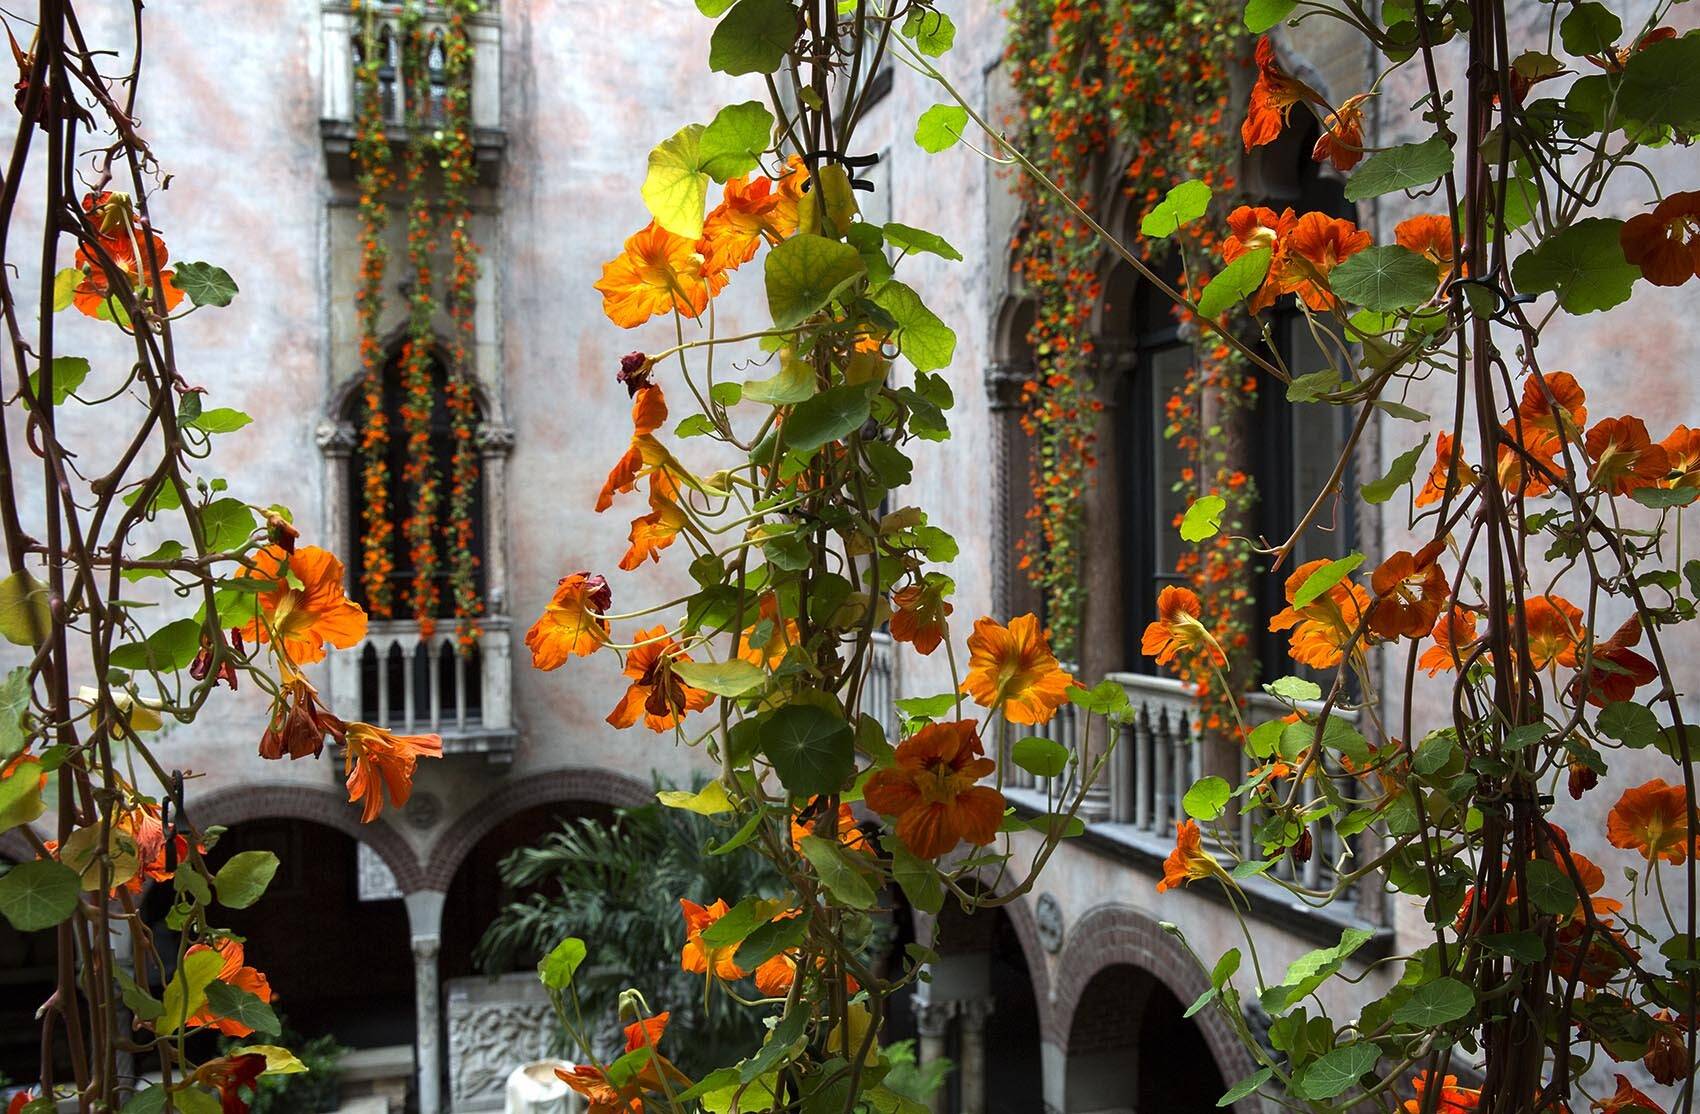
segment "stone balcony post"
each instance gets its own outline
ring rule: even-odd
[[[918,1064],[924,1065],[945,1058],[950,1023],[956,1012],[957,1003],[953,1001],[927,1001],[917,996],[914,1002],[918,1036]],[[947,1083],[937,1090],[930,1101],[931,1114],[946,1114],[949,1088]]]
[[[960,1062],[958,1070],[960,1082],[960,1114],[985,1114],[987,1102],[986,1081],[986,1021],[995,1008],[995,1000],[989,997],[958,1002],[960,1046]]]

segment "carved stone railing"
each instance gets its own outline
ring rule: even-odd
[[[529,1062],[559,1054],[560,1028],[547,995],[534,972],[507,974],[494,979],[479,977],[450,979],[446,985],[446,1022],[448,1053],[449,1111],[453,1114],[504,1110],[506,1078],[513,1070]]]
[[[359,709],[359,718],[399,733],[440,733],[446,754],[480,754],[498,765],[511,761],[516,735],[511,706],[512,673],[509,622],[504,615],[480,619],[480,637],[466,653],[459,650],[453,620],[442,621],[430,638],[422,638],[418,622],[397,620],[371,621],[366,638],[352,649],[330,656],[332,697],[342,707]]]
[[[1181,801],[1189,787],[1208,769],[1197,701],[1189,685],[1175,679],[1125,673],[1107,675],[1126,690],[1134,715],[1121,729],[1105,773],[1108,807],[1101,815],[1083,807],[1089,835],[1101,844],[1126,846],[1148,860],[1159,861],[1173,845],[1175,823],[1185,816]],[[1006,747],[1030,732],[1074,748],[1079,742],[1080,721],[1074,705],[1065,705],[1048,725],[1009,731],[1003,762],[1006,792],[1015,805],[1035,812],[1056,808],[1070,798],[1075,767],[1057,779],[1036,778],[1011,763]],[[1302,865],[1285,855],[1268,873],[1318,891],[1330,886],[1347,843],[1335,832],[1331,815],[1311,824],[1312,854]],[[1254,807],[1237,808],[1229,828],[1237,856],[1248,861],[1264,857],[1255,837],[1266,813]],[[1382,908],[1376,886],[1357,888],[1359,900],[1340,903],[1335,914],[1379,923]],[[1286,706],[1259,693],[1247,700],[1247,727],[1286,715]],[[1290,909],[1295,907],[1267,882],[1256,878],[1246,884]],[[1317,798],[1315,779],[1306,779],[1300,790],[1307,802]],[[1342,790],[1363,791],[1330,767]],[[1253,762],[1241,754],[1240,777],[1250,773]],[[1353,851],[1364,836],[1350,837]],[[1353,722],[1354,714],[1333,712]],[[1102,745],[1094,738],[1093,751]]]

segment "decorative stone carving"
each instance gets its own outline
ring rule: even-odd
[[[360,902],[372,902],[401,899],[403,894],[391,869],[370,845],[364,842],[356,842],[357,875],[357,895]]]
[[[1035,907],[1035,922],[1038,938],[1041,945],[1048,953],[1055,954],[1059,952],[1064,940],[1064,919],[1060,904],[1054,894],[1047,892],[1038,897]]]
[[[477,444],[481,453],[487,456],[494,454],[505,456],[511,454],[516,438],[514,429],[509,425],[485,419],[480,425],[477,434]]]
[[[516,1067],[546,1057],[556,1051],[559,1026],[542,987],[533,973],[522,972],[492,980],[479,977],[452,980],[448,985],[447,1024],[450,1086],[448,1103],[453,1114],[503,1110],[507,1078]]]
[[[351,423],[327,419],[321,420],[316,429],[315,436],[318,447],[324,454],[334,456],[347,456],[352,454],[358,446],[355,431]]]
[[[443,815],[443,807],[441,799],[433,793],[426,791],[415,791],[402,811],[403,818],[413,827],[422,831],[427,831],[435,827]]]
[[[983,379],[988,399],[994,411],[1012,409],[1019,405],[1022,384],[1031,378],[1034,370],[1031,364],[1023,362],[995,361],[988,365]]]

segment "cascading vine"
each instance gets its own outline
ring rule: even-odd
[[[390,517],[389,432],[384,403],[384,350],[379,334],[389,253],[384,240],[390,217],[384,194],[395,185],[379,74],[386,60],[374,10],[355,0],[355,11],[363,14],[362,48],[355,72],[355,135],[352,154],[357,176],[360,249],[360,269],[356,295],[361,373],[360,393],[362,408],[358,447],[362,494],[362,526],[360,582],[368,611],[378,619],[393,615],[393,530]]]
[[[443,217],[452,253],[445,301],[450,321],[448,384],[445,401],[450,416],[452,444],[448,478],[449,583],[459,645],[469,648],[479,636],[476,618],[481,608],[476,580],[478,559],[473,549],[479,464],[476,436],[478,417],[473,387],[472,344],[474,333],[475,286],[478,276],[478,248],[473,238],[469,192],[475,172],[470,105],[471,46],[466,20],[478,8],[474,0],[451,0],[444,43],[446,84],[444,127],[442,133]]]
[[[409,137],[401,180],[408,199],[407,256],[411,279],[406,337],[401,354],[401,415],[406,446],[401,473],[402,485],[410,500],[410,512],[402,524],[413,572],[407,597],[423,638],[433,634],[439,599],[436,518],[440,494],[431,436],[431,420],[436,401],[432,374],[435,337],[433,326],[437,308],[431,259],[436,250],[437,220],[424,177],[437,144],[429,132],[431,91],[427,63],[428,42],[420,6],[408,4],[402,15],[405,122]]]
[[[1137,213],[1150,210],[1177,182],[1202,180],[1220,200],[1234,192],[1235,120],[1230,105],[1230,62],[1244,53],[1235,32],[1239,11],[1222,0],[1180,0],[1172,5],[1122,3],[1117,0],[1016,0],[1005,58],[1022,108],[1018,121],[1023,144],[1036,165],[1090,210],[1102,205],[1119,189]],[[1065,654],[1077,654],[1081,608],[1080,541],[1087,526],[1082,495],[1095,463],[1094,438],[1101,405],[1094,397],[1092,318],[1099,303],[1103,242],[1056,198],[1022,179],[1023,220],[1013,244],[1015,269],[1036,305],[1029,341],[1036,363],[1024,389],[1024,428],[1034,443],[1030,529],[1021,542],[1021,565],[1044,597],[1053,638]],[[1242,606],[1251,589],[1247,545],[1226,538],[1235,522],[1249,523],[1255,486],[1220,450],[1220,438],[1202,427],[1198,401],[1207,390],[1231,408],[1255,405],[1257,383],[1240,355],[1212,341],[1201,346],[1181,392],[1167,402],[1169,429],[1191,464],[1180,481],[1190,495],[1224,498],[1227,528],[1211,543],[1182,557],[1180,568],[1215,605],[1206,609],[1220,643],[1231,652],[1251,646]],[[1218,250],[1217,222],[1195,221],[1171,239],[1136,243],[1143,252],[1180,250],[1195,277]],[[1213,670],[1182,668],[1210,703]]]
[[[391,421],[384,407],[385,351],[379,334],[390,251],[385,241],[392,200],[384,196],[398,185],[389,138],[381,73],[388,60],[375,9],[364,6],[363,52],[356,69],[356,129],[354,152],[360,198],[361,266],[358,293],[363,412],[359,443],[363,495],[361,584],[371,615],[381,619],[411,613],[424,637],[432,636],[443,605],[440,578],[446,564],[449,603],[463,650],[476,643],[480,611],[475,543],[479,465],[472,351],[478,248],[472,233],[470,194],[476,172],[470,108],[472,48],[467,19],[479,9],[476,0],[451,0],[443,7],[441,114],[435,116],[429,57],[433,44],[422,4],[410,3],[400,11],[398,87],[406,135],[399,186],[407,214],[406,261],[408,312],[400,358],[400,432],[406,446],[399,477],[390,473]],[[432,371],[439,354],[449,363],[442,403],[449,417],[452,446],[446,461],[438,461],[431,428],[438,392]],[[412,574],[399,603],[394,583],[396,531],[390,508],[397,497],[409,508],[401,526]],[[446,233],[450,256],[440,305],[433,263]],[[450,322],[448,344],[439,347],[434,325],[440,307]],[[433,166],[440,168],[441,188],[429,180]]]

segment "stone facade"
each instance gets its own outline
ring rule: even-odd
[[[363,828],[343,800],[338,762],[263,763],[253,754],[265,708],[252,692],[223,696],[204,721],[165,737],[173,764],[196,771],[189,811],[203,825],[288,817],[330,826],[360,839],[405,900],[417,977],[419,1110],[475,1109],[506,1045],[468,1041],[481,990],[449,987],[446,1064],[478,1067],[445,1072],[438,965],[443,902],[470,849],[506,818],[551,801],[630,806],[649,799],[651,771],[684,780],[697,759],[668,739],[614,732],[602,719],[625,685],[606,661],[545,674],[531,670],[520,637],[562,574],[611,569],[624,546],[625,520],[593,514],[590,497],[625,446],[627,398],[613,376],[623,352],[670,345],[670,327],[657,323],[626,335],[603,319],[592,283],[626,236],[648,220],[637,192],[648,149],[689,119],[707,119],[718,104],[760,95],[759,87],[706,74],[708,22],[680,0],[488,0],[479,21],[475,112],[486,169],[476,202],[476,232],[484,251],[474,354],[485,427],[488,605],[484,695],[504,710],[501,740],[421,766],[414,803]],[[176,177],[154,206],[174,251],[226,265],[243,289],[232,308],[197,315],[178,331],[180,366],[217,402],[264,416],[220,442],[217,462],[248,500],[291,504],[311,540],[354,554],[343,476],[352,447],[343,403],[357,370],[352,290],[357,260],[350,185],[337,166],[348,98],[346,6],[313,0],[250,5],[236,22],[213,0],[184,0],[149,12],[151,71],[139,107],[154,149]],[[952,440],[917,453],[913,487],[963,546],[954,567],[957,618],[1029,609],[1032,596],[1007,556],[1025,486],[1011,390],[1024,375],[1019,291],[1011,288],[1006,250],[1016,211],[1004,173],[960,149],[928,157],[909,138],[918,113],[941,98],[899,66],[891,93],[874,109],[855,152],[881,155],[871,210],[940,233],[965,254],[963,264],[917,257],[909,281],[958,332]],[[1084,1112],[1069,1061],[1126,1042],[1076,1020],[1095,976],[1118,964],[1146,972],[1184,1004],[1206,984],[1202,971],[1158,921],[1179,925],[1198,954],[1211,957],[1241,941],[1227,906],[1199,892],[1153,894],[1160,858],[1108,836],[1065,845],[1038,890],[1008,907],[1038,1007],[1046,1109]],[[1690,290],[1645,294],[1627,311],[1558,323],[1548,342],[1602,396],[1700,425],[1700,323]],[[1008,110],[1000,4],[948,2],[960,30],[945,69],[996,120]],[[1335,99],[1363,87],[1362,47],[1314,35],[1282,39],[1290,63]],[[1338,938],[1340,923],[1265,905],[1256,928],[1268,967]],[[970,1021],[959,1057],[975,1056],[987,990],[968,986],[957,997],[920,1003],[922,1041],[941,1040],[951,1017]],[[611,572],[617,611],[689,590],[683,561],[666,560],[639,578]],[[1086,673],[1124,670],[1116,606],[1097,594]],[[727,333],[761,322],[760,279],[746,271],[722,300],[718,323]],[[1196,1019],[1223,1080],[1249,1075],[1249,1061],[1219,1018],[1207,1011]],[[1381,953],[1424,935],[1416,909],[1353,910],[1354,923],[1382,924]],[[1363,525],[1359,544],[1373,554],[1408,546],[1410,536],[1396,513]],[[901,690],[928,694],[948,683],[942,655],[907,664]],[[121,350],[89,322],[66,326],[93,359],[121,360]],[[1378,475],[1412,437],[1387,429],[1359,466]],[[127,27],[108,17],[88,21],[91,40],[128,42]],[[1089,572],[1114,588],[1118,547],[1103,544]],[[1403,210],[1398,203],[1360,215],[1384,239]],[[358,700],[358,674],[343,670],[328,678],[336,701]],[[1113,339],[1129,306],[1106,304],[1100,328]],[[1422,685],[1419,722],[1438,718],[1437,688]],[[1569,827],[1583,850],[1599,839],[1597,818]],[[1381,99],[1401,107],[1416,94],[1394,81]],[[1371,975],[1354,993],[1372,997],[1393,973]],[[960,1099],[965,1114],[981,1114],[977,1081]],[[1116,501],[1102,488],[1089,497],[1113,520]],[[1678,661],[1700,652],[1691,631],[1675,649]],[[400,323],[400,296],[392,288],[386,329]],[[1683,154],[1652,152],[1649,161],[1668,167]],[[209,54],[204,29],[217,25],[217,57]],[[1112,451],[1119,418],[1104,427]]]

